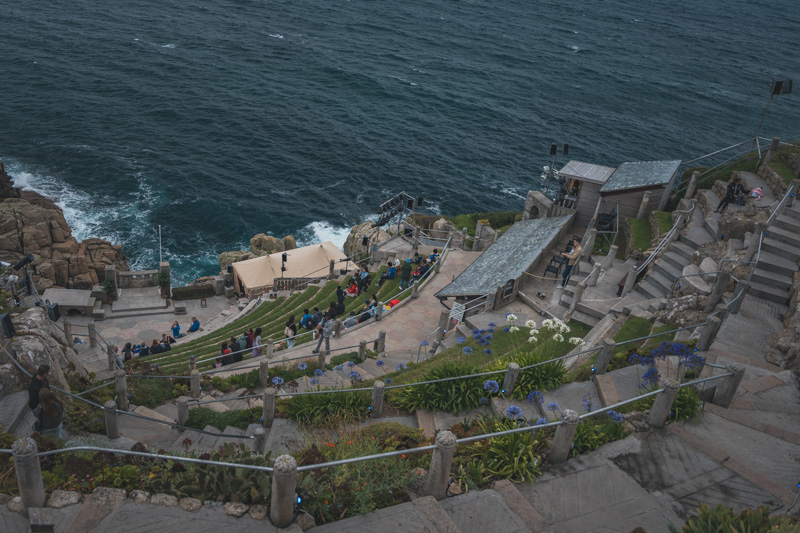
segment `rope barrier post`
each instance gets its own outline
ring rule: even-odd
[[[721,384],[717,386],[712,403],[724,408],[728,408],[736,392],[744,374],[744,367],[734,364],[727,365],[727,372],[733,372],[733,375],[723,378]]]
[[[412,283],[411,298],[414,299],[418,298],[418,294],[419,282]]]
[[[419,226],[414,228],[413,243],[413,251],[416,252],[418,251],[420,243],[419,238],[420,230]]]
[[[268,338],[266,344],[266,358],[269,359],[273,356],[274,350],[274,342],[272,338]]]
[[[317,364],[319,368],[324,370],[326,366],[326,353],[322,351],[321,350],[318,354],[318,360]]]
[[[70,320],[66,318],[63,319],[63,324],[67,345],[69,347],[74,347],[74,340],[72,332],[72,325]]]
[[[700,171],[694,171],[691,177],[684,196],[684,199],[690,200],[694,195],[698,179],[700,175]]]
[[[611,245],[609,251],[608,255],[602,263],[602,271],[605,272],[609,270],[613,266],[615,257],[616,257],[618,250],[618,245]]]
[[[625,296],[633,290],[633,286],[639,273],[634,263],[627,275],[627,276],[623,291],[623,296]]]
[[[259,364],[259,385],[262,387],[266,387],[268,383],[269,375],[269,361],[265,359],[262,359]]]
[[[716,336],[721,326],[722,320],[717,316],[712,316],[707,319],[707,323],[703,326],[696,346],[698,350],[703,352],[708,351]]]
[[[190,372],[190,391],[191,397],[196,399],[200,397],[200,373],[196,369]]]
[[[366,360],[367,341],[362,339],[359,343],[358,356],[359,360],[363,362],[364,361]]]
[[[376,380],[373,385],[370,412],[370,416],[373,418],[380,418],[382,415],[385,387],[384,381]]]
[[[447,331],[450,319],[449,311],[443,310],[440,314],[439,323],[438,325],[439,329],[437,333],[437,341],[441,344]]]
[[[656,395],[653,405],[650,410],[648,417],[648,423],[651,428],[663,428],[672,409],[673,403],[677,395],[679,388],[678,382],[669,378],[661,379],[663,391]]]
[[[126,371],[122,369],[115,371],[114,376],[116,381],[117,405],[119,410],[126,411],[130,410],[129,409],[126,376]]]
[[[108,345],[107,348],[107,358],[108,370],[113,372],[116,368],[115,361],[115,356],[114,351],[112,346]]]
[[[466,227],[462,227],[461,236],[461,249],[463,250],[467,250],[467,242],[468,230]]]
[[[270,510],[270,520],[276,527],[281,528],[289,526],[294,519],[294,511],[296,500],[297,462],[291,455],[281,455],[275,461],[273,466],[271,499]]]
[[[176,421],[178,425],[185,425],[188,420],[189,414],[188,398],[185,396],[180,396],[177,401],[177,419]]]
[[[338,339],[341,338],[343,328],[342,321],[338,319],[336,319],[334,323],[334,338]]]
[[[565,409],[561,415],[564,423],[557,427],[548,456],[549,460],[554,464],[563,463],[568,459],[572,446],[573,441],[580,419],[576,411],[569,409]]]
[[[264,455],[266,448],[266,431],[262,428],[257,428],[254,432],[254,445],[255,449],[258,453]]]
[[[747,280],[743,280],[738,282],[733,298],[729,306],[729,312],[732,314],[737,314],[743,302],[745,296],[750,288],[750,284]]]
[[[263,394],[262,409],[262,427],[267,429],[271,427],[275,417],[276,399],[276,392],[274,388],[267,388]]]
[[[593,287],[597,285],[602,268],[600,263],[594,263],[594,266],[589,278],[588,283],[588,287]]]
[[[596,374],[603,374],[605,373],[613,355],[617,343],[612,339],[607,337],[602,341],[602,345],[598,353],[595,364],[594,370]]]
[[[648,213],[649,204],[651,195],[651,191],[645,191],[642,198],[637,214],[636,218],[644,218]]]
[[[512,362],[507,365],[507,371],[504,378],[503,385],[503,392],[506,397],[511,397],[517,380],[520,372],[520,366],[516,363]]]
[[[109,440],[113,440],[118,439],[120,436],[118,420],[117,405],[113,400],[108,400],[103,404],[106,429],[106,434]]]
[[[379,356],[384,353],[385,349],[386,332],[384,331],[380,331],[378,336],[376,352]]]
[[[190,373],[193,370],[197,370],[196,360],[196,356],[192,353],[189,357],[189,369]]]
[[[588,286],[582,281],[577,284],[571,303],[567,312],[570,315],[572,315],[576,309],[577,306],[580,302],[587,287]]]
[[[328,280],[333,280],[334,276],[335,261],[330,259],[329,266]]]
[[[12,447],[14,466],[24,514],[28,515],[28,509],[44,507],[46,501],[39,458],[37,457],[38,449],[36,443],[32,438],[26,437],[13,442]]]
[[[384,311],[384,304],[381,300],[377,305],[375,317],[376,322],[377,321],[381,321],[382,319],[382,315]]]
[[[442,257],[439,257],[436,261],[434,265],[434,273],[438,274],[440,270],[440,266],[442,261]]]
[[[88,324],[88,328],[89,342],[91,348],[97,347],[97,341],[96,334],[95,323],[92,319]]]
[[[718,273],[715,281],[712,287],[712,291],[707,300],[707,303],[704,312],[708,313],[712,312],[717,305],[722,301],[723,294],[731,277],[731,274],[723,271]]]
[[[754,229],[753,234],[746,253],[744,259],[746,261],[752,261],[759,248],[761,237],[765,230],[765,226],[762,222],[757,222]]]
[[[432,496],[438,500],[444,499],[450,480],[450,473],[457,440],[454,434],[450,430],[439,431],[436,437],[436,443],[438,447],[434,449],[428,478],[426,485],[425,493]]]

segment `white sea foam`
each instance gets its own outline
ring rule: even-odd
[[[169,48],[171,49],[176,47],[176,44],[171,43],[160,46],[163,48]]]
[[[500,190],[503,194],[517,198],[524,199],[522,200],[526,199],[526,196],[519,194],[515,189],[508,187],[504,186],[500,188]]]
[[[269,37],[280,39],[282,39],[285,37],[281,34],[277,33],[275,34],[268,34]]]
[[[573,52],[574,53],[578,53],[576,52],[580,51],[580,47],[573,45],[571,45],[570,48]]]
[[[335,226],[327,222],[316,221],[307,225],[298,232],[298,245],[304,246],[323,242],[330,241],[340,249],[342,249],[346,239],[350,232],[351,227],[339,226]]]

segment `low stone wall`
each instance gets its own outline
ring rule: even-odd
[[[118,281],[120,289],[139,288],[153,287],[157,286],[158,270],[146,270],[144,271],[126,271],[118,273]]]
[[[758,175],[765,180],[766,183],[773,192],[776,198],[782,198],[788,189],[788,186],[785,182],[783,177],[771,168],[770,168],[768,164],[762,164],[758,171]]]

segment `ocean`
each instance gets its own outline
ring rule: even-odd
[[[133,269],[154,268],[159,259],[158,226],[162,227],[163,255],[178,278],[185,281],[218,272],[217,254],[246,247],[253,234],[294,235],[301,245],[329,239],[341,246],[352,225],[375,216],[379,204],[400,191],[424,198],[422,212],[444,214],[522,208],[527,190],[541,188],[541,167],[550,163],[549,144],[570,144],[569,156],[558,155],[557,167],[573,159],[614,166],[624,161],[692,158],[753,137],[767,102],[771,79],[800,79],[797,40],[800,15],[796,0],[604,1],[370,0],[251,0],[71,1],[15,2],[0,0],[3,28],[0,34],[0,158],[19,184],[57,200],[78,239],[100,237],[122,245]],[[773,99],[761,136],[800,140],[800,90]]]

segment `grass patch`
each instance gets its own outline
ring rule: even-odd
[[[259,421],[262,413],[262,407],[258,406],[248,410],[228,411],[220,413],[204,407],[196,407],[189,410],[189,417],[185,425],[192,428],[202,429],[209,425],[221,430],[228,426],[235,427],[239,429],[245,429],[251,424]]]
[[[782,176],[786,184],[790,184],[792,180],[796,178],[795,174],[792,168],[788,165],[784,163],[777,161],[773,160],[769,165],[772,169]]]
[[[673,225],[671,214],[670,212],[657,211],[652,213],[657,222],[659,230],[659,234],[662,236],[669,232],[672,229]]]
[[[632,235],[631,243],[632,249],[640,252],[644,252],[650,248],[653,237],[649,222],[646,218],[637,219],[629,219]]]
[[[617,334],[612,339],[618,344],[649,335],[653,325],[653,321],[639,317],[634,316],[630,316],[623,325]]]

